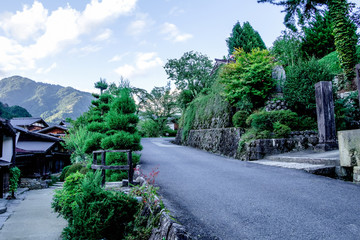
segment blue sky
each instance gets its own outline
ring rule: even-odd
[[[164,86],[168,80],[163,67],[168,59],[180,58],[184,52],[194,50],[206,55],[211,59],[220,58],[227,54],[226,38],[228,38],[235,23],[249,21],[253,28],[259,32],[267,47],[271,47],[272,44],[285,28],[283,24],[284,13],[281,13],[282,8],[268,4],[258,4],[256,0],[137,0],[10,0],[1,2],[0,11],[0,78],[16,75],[27,77],[36,81],[73,87],[82,91],[96,92],[93,86],[100,78],[104,78],[109,82],[119,82],[121,75],[129,80],[132,85],[149,91],[155,86]]]

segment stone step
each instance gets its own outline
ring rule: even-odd
[[[268,160],[280,162],[286,162],[303,163],[319,165],[334,166],[339,166],[340,164],[339,156],[339,152],[340,151],[336,150],[335,151],[323,152],[321,153],[308,151],[304,152],[286,153],[284,154],[274,155],[266,157],[266,160]]]
[[[294,169],[302,170],[312,174],[320,175],[324,176],[333,177],[335,176],[335,165],[314,164],[308,163],[279,161],[269,160],[258,160],[252,162],[254,163],[271,166],[287,168]]]

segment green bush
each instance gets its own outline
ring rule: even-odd
[[[59,215],[63,216],[65,220],[71,221],[73,218],[73,210],[76,206],[77,204],[75,201],[76,194],[78,194],[81,190],[81,184],[84,178],[84,175],[79,172],[76,172],[66,177],[63,188],[59,190],[55,190],[55,192],[52,203],[51,205],[55,212],[59,213]]]
[[[246,123],[246,119],[249,117],[249,113],[246,111],[239,111],[235,113],[232,118],[232,122],[235,127],[238,127],[243,128],[247,127]]]
[[[68,168],[68,169],[65,174],[65,178],[66,178],[72,174],[78,172],[83,168],[85,167],[80,163],[76,163],[72,165]]]
[[[166,137],[175,137],[177,133],[177,130],[169,129],[171,128],[166,128],[164,131],[163,135]]]
[[[360,118],[360,112],[358,96],[358,91],[353,91],[355,92],[351,92],[348,96],[344,98],[340,98],[335,101],[335,115],[336,129],[337,131],[344,130],[356,129],[359,128]]]
[[[290,135],[291,129],[291,128],[286,125],[281,123],[278,121],[273,124],[274,133],[276,138],[282,138],[288,136],[289,133]]]
[[[298,119],[298,115],[290,110],[281,110],[277,111],[268,111],[270,112],[263,111],[254,113],[250,115],[246,121],[246,123],[254,129],[258,131],[263,131],[265,130],[273,132],[274,130],[274,125],[275,123],[279,124],[279,123],[287,126],[291,128],[291,129],[295,129],[297,125]]]
[[[158,124],[154,121],[150,119],[149,120],[145,120],[140,122],[139,125],[139,132],[142,137],[158,137],[159,135],[159,129]]]
[[[101,186],[101,175],[99,171],[95,174],[89,172],[85,177],[80,187],[80,192],[75,195],[75,206],[73,209],[73,219],[68,222],[68,226],[64,229],[63,233],[64,239],[123,239],[127,233],[127,226],[134,220],[134,216],[138,209],[138,203],[136,199],[127,195],[122,192],[115,192],[105,191]]]
[[[67,176],[65,176],[68,170],[71,166],[72,165],[67,165],[69,166],[65,166],[62,170],[60,177],[59,175],[59,180],[62,181],[64,181],[66,177]]]
[[[324,81],[332,81],[333,77],[329,69],[325,66],[321,64],[313,58],[307,62],[301,61],[296,65],[291,66],[287,67],[286,72],[286,80],[284,84],[284,97],[290,108],[297,113],[301,115],[305,115],[313,117],[316,117],[315,85],[317,82]]]
[[[10,184],[9,189],[10,190],[12,194],[12,198],[15,198],[15,193],[17,190],[21,172],[19,168],[17,167],[12,167],[11,169],[10,167],[10,171],[9,186]]]
[[[236,62],[227,64],[223,69],[221,76],[221,81],[224,85],[226,98],[234,107],[239,102],[246,101],[252,104],[251,110],[256,109],[263,106],[267,97],[269,96],[275,86],[275,82],[272,77],[273,66],[275,66],[274,59],[270,54],[268,50],[253,49],[250,53],[247,53],[241,49],[234,51],[234,55]],[[239,109],[243,111],[247,109]]]

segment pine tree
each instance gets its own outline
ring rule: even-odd
[[[318,13],[309,21],[307,25],[302,26],[303,35],[301,45],[301,50],[304,56],[302,57],[310,57],[321,58],[330,53],[335,51],[335,46],[334,37],[332,33],[333,29],[329,12],[327,11],[323,14]]]
[[[232,55],[235,49],[238,48],[242,48],[245,52],[249,53],[252,49],[257,48],[262,49],[266,49],[266,47],[259,33],[253,29],[249,22],[245,22],[242,27],[238,21],[234,26],[230,35],[230,37],[226,40],[228,48],[228,51],[229,55]]]

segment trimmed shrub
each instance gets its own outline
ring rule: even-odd
[[[98,150],[102,147],[100,147],[101,142],[105,135],[101,133],[95,132],[93,132],[90,137],[85,141],[85,145],[84,147],[85,153],[89,153],[89,154],[93,152],[94,151]]]
[[[123,239],[127,233],[127,226],[135,219],[134,215],[138,211],[139,205],[136,199],[127,195],[122,192],[115,192],[105,191],[101,186],[101,173],[97,172],[96,174],[90,173],[86,175],[81,185],[79,193],[75,195],[75,206],[73,209],[73,218],[63,232],[64,239]]]
[[[250,115],[246,121],[246,123],[252,127],[254,129],[258,131],[263,131],[265,130],[273,132],[275,123],[280,124],[286,125],[292,129],[295,129],[297,125],[298,119],[298,115],[290,110],[280,110],[278,111],[272,111],[268,112],[264,111],[254,113]]]
[[[238,127],[243,128],[247,127],[246,123],[246,119],[249,117],[249,113],[246,111],[239,111],[235,113],[232,118],[232,122],[235,127]]]
[[[301,115],[305,115],[313,117],[316,117],[315,83],[322,81],[332,81],[333,77],[329,69],[325,66],[321,64],[313,58],[309,62],[300,61],[297,65],[289,66],[286,70],[286,80],[284,84],[284,97],[290,108],[297,113]]]
[[[101,147],[104,149],[115,149],[113,148],[120,149],[130,149],[134,151],[142,150],[142,146],[140,144],[141,137],[140,139],[140,137],[137,133],[133,134],[127,132],[121,131],[119,131],[119,132],[111,136],[106,137],[102,139],[101,143]]]
[[[274,133],[276,138],[281,138],[286,137],[289,133],[290,135],[291,129],[291,128],[286,125],[281,123],[277,121],[277,122],[274,123],[273,126]]]
[[[159,128],[156,122],[150,119],[149,120],[145,120],[140,122],[139,125],[139,134],[143,137],[158,137],[159,135]]]
[[[76,163],[72,165],[68,168],[68,169],[65,174],[65,178],[66,178],[72,174],[80,171],[83,167],[84,166],[80,163]]]

